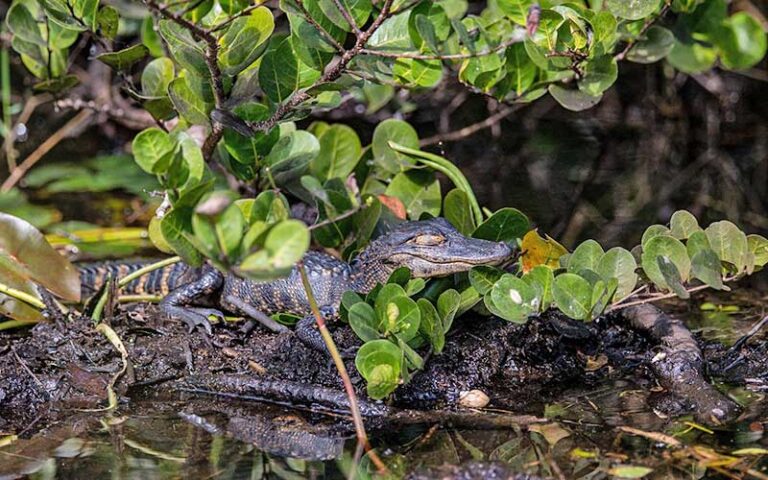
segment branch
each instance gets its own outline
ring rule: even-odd
[[[484,120],[452,132],[442,134],[438,134],[421,140],[419,145],[423,147],[446,141],[454,141],[463,139],[470,136],[479,131],[493,126],[511,114],[523,107],[525,105],[515,105],[511,106],[506,106]]]
[[[367,49],[362,49],[360,54],[373,55],[388,58],[406,58],[422,60],[458,60],[467,59],[485,56],[495,53],[505,49],[513,44],[523,42],[525,31],[521,29],[516,32],[511,38],[501,43],[495,47],[476,52],[461,53],[453,54],[425,54],[414,52],[389,52]]]
[[[605,314],[625,308],[677,297],[677,293],[657,293],[652,295],[623,303],[633,297],[633,294],[631,294],[608,307],[602,314]],[[711,287],[707,284],[703,284],[685,289],[686,292],[691,293],[697,292]],[[732,276],[723,278],[724,283],[734,280],[736,278]]]
[[[312,16],[308,11],[305,6],[302,0],[296,0],[295,2],[298,7],[302,13],[305,20],[316,29],[325,40],[329,42],[338,52],[343,54],[344,50],[343,46],[336,41]]]
[[[264,121],[253,123],[248,123],[252,130],[266,132],[273,128],[276,124],[290,112],[299,105],[311,97],[307,92],[324,84],[332,82],[338,79],[346,70],[346,68],[353,58],[361,53],[372,35],[390,15],[390,9],[394,0],[385,0],[381,10],[377,17],[367,30],[363,32],[351,49],[344,51],[338,62],[329,66],[321,77],[306,89],[293,95],[289,101],[280,105],[272,116],[268,119]]]
[[[642,38],[651,26],[664,16],[671,6],[671,1],[667,0],[657,16],[647,19],[640,31],[633,39],[629,40],[622,51],[615,55],[615,59],[619,61],[623,60],[629,52],[637,43],[640,38]]]
[[[244,16],[249,15],[253,11],[262,6],[266,4],[268,0],[257,2],[247,7],[236,14],[232,16],[226,20],[214,26],[209,28],[207,31],[211,33],[214,33],[228,26],[237,19]]]
[[[350,26],[353,30],[355,34],[358,38],[363,35],[363,33],[358,26],[352,17],[350,13],[343,4],[340,0],[333,0],[337,8],[341,13],[345,20]]]
[[[343,360],[328,330],[323,317],[320,312],[309,281],[303,262],[300,261],[297,265],[305,292],[309,302],[312,313],[314,316],[319,330],[341,378],[348,398],[350,410],[355,428],[358,441],[358,445],[364,447],[369,453],[369,457],[376,466],[381,474],[385,474],[389,472],[386,466],[371,448],[364,425],[360,411],[357,398],[350,378]]]

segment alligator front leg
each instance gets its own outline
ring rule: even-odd
[[[316,320],[314,315],[310,314],[299,320],[295,327],[295,334],[302,343],[308,347],[321,352],[329,353],[326,345],[321,333],[316,327]],[[336,318],[336,309],[332,307],[321,307],[320,312],[326,321]],[[358,347],[354,347],[340,352],[342,358],[354,358]]]
[[[190,332],[199,327],[204,328],[209,335],[213,332],[207,316],[213,315],[223,318],[223,314],[218,310],[200,306],[206,303],[222,286],[224,278],[221,272],[206,265],[201,276],[196,280],[181,286],[170,292],[159,304],[160,309],[172,319],[181,320],[190,328]]]

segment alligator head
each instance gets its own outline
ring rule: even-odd
[[[508,245],[502,242],[495,242],[467,237],[458,232],[448,221],[441,217],[428,220],[402,223],[391,231],[371,242],[354,262],[353,266],[371,281],[383,282],[391,272],[400,267],[408,267],[414,277],[438,277],[466,271],[477,265],[497,265],[510,258],[512,251]]]

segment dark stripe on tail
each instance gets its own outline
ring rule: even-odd
[[[182,284],[187,283],[193,279],[195,269],[183,263],[179,262],[145,274],[126,285],[120,292],[124,294],[134,294],[165,295]],[[153,261],[138,261],[134,262],[109,262],[78,265],[81,283],[81,292],[84,299],[97,292],[104,284],[110,276],[114,279],[119,279],[153,263]]]

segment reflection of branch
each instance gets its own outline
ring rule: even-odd
[[[635,37],[628,41],[623,50],[619,53],[615,55],[615,59],[619,61],[623,60],[629,52],[637,43],[640,38],[642,38],[651,26],[664,16],[671,6],[671,1],[667,0],[662,8],[656,16],[647,19],[640,31]]]
[[[485,56],[501,51],[514,44],[524,41],[524,30],[520,30],[510,38],[495,47],[476,52],[461,53],[453,54],[424,54],[416,52],[390,52],[368,49],[361,49],[361,54],[378,56],[388,58],[405,58],[421,60],[456,60],[467,59]]]
[[[484,120],[449,133],[435,135],[421,140],[420,146],[427,146],[446,141],[456,141],[468,137],[481,130],[492,127],[500,121],[524,106],[522,105],[513,105],[511,106],[505,106],[497,112]]]

